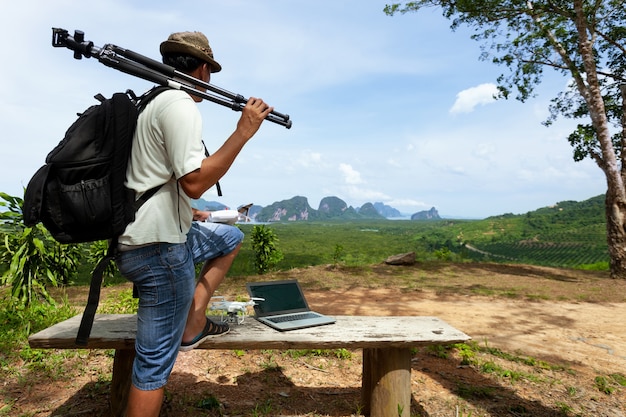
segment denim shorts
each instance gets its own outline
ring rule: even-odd
[[[192,252],[195,264],[214,258],[223,256],[231,252],[243,241],[244,235],[240,229],[234,226],[218,223],[200,222],[193,222],[187,236],[187,244]]]
[[[185,244],[156,243],[118,252],[116,261],[121,274],[135,285],[139,298],[139,306],[137,316],[136,356],[133,363],[132,382],[135,387],[141,390],[152,390],[160,388],[166,384],[177,357],[195,288],[195,264],[231,253],[242,242],[244,235],[237,227],[222,224],[193,222]]]
[[[121,274],[127,279],[135,284],[139,297],[139,306],[137,316],[136,356],[133,363],[132,382],[135,387],[141,390],[152,390],[160,388],[166,384],[177,357],[184,329],[195,288],[195,269],[191,252],[186,244],[156,243],[131,250],[119,252],[116,261]]]

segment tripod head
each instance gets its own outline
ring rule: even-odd
[[[90,58],[94,44],[90,41],[84,41],[84,32],[76,29],[73,37],[69,36],[69,32],[67,30],[58,28],[52,28],[53,32],[52,41],[52,47],[66,47],[74,51],[74,59],[82,59],[83,56]]]

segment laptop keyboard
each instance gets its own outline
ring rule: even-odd
[[[289,321],[300,320],[304,319],[315,318],[319,316],[313,313],[309,312],[307,313],[293,314],[293,315],[274,317],[268,317],[267,319],[272,322],[277,323]]]

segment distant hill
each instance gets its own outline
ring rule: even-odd
[[[434,207],[426,212],[419,212],[409,216],[392,207],[381,202],[367,203],[360,207],[349,206],[345,201],[335,196],[324,197],[321,201],[317,210],[313,209],[309,204],[307,198],[302,196],[296,196],[290,199],[279,201],[265,207],[254,205],[249,209],[248,215],[252,220],[260,222],[293,221],[332,220],[350,220],[396,218],[411,218],[415,220],[425,220],[440,219],[439,215]],[[216,201],[208,201],[201,198],[192,200],[192,207],[202,210],[214,211],[228,209],[237,209]]]
[[[377,202],[373,204],[373,205],[377,212],[384,217],[389,218],[398,218],[403,217],[402,213],[398,210],[388,205],[386,205],[380,202]]]
[[[327,218],[340,217],[350,211],[356,213],[351,207],[349,208],[345,202],[337,197],[324,197],[320,202],[319,206],[318,211],[321,217]]]
[[[411,216],[411,220],[440,220],[441,218],[438,212],[434,206],[430,210],[422,211],[416,213]]]
[[[516,215],[509,213],[490,217],[484,220],[521,217],[525,218],[526,222],[530,224],[534,223],[540,227],[541,223],[568,224],[594,224],[599,222],[606,223],[605,212],[605,195],[602,194],[580,202],[569,200],[558,202],[554,205],[541,208],[520,215]],[[540,221],[535,221],[538,219],[543,219]]]
[[[249,209],[248,216],[253,220],[260,222],[281,221],[340,220],[399,218],[404,216],[399,210],[379,202],[365,204],[361,207],[354,208],[338,197],[330,196],[322,199],[317,210],[313,209],[308,203],[308,198],[300,196],[296,196],[290,199],[279,201],[265,207],[254,205]],[[201,198],[192,200],[192,207],[201,210],[214,211],[228,209],[234,209],[238,207],[230,207],[217,201],[209,201]]]
[[[255,219],[260,222],[299,221],[326,220],[382,219],[384,218],[374,207],[371,203],[367,203],[358,210],[346,204],[346,202],[337,197],[326,197],[322,199],[317,211],[310,206],[306,197],[297,196],[290,199],[277,202],[260,210]]]
[[[397,218],[405,218],[417,221],[429,221],[442,219],[435,206],[428,210],[420,211],[407,216],[396,209],[380,202],[366,203],[360,207],[352,207],[339,197],[333,196],[324,197],[321,201],[317,210],[310,206],[306,197],[302,196],[295,196],[290,199],[279,201],[265,207],[254,205],[249,209],[248,216],[252,219],[259,222],[305,221],[324,220],[349,220]],[[551,206],[538,209],[520,216],[530,216],[559,215],[561,219],[565,214],[575,210],[578,216],[596,217],[601,216],[604,222],[604,194],[582,202],[570,201],[563,201]],[[204,210],[212,210],[235,209],[238,207],[229,207],[217,201],[207,201],[203,199],[192,200],[192,207]],[[506,213],[497,216],[493,216],[489,219],[507,218],[517,216],[510,213]]]
[[[229,209],[231,208],[219,202],[213,201],[207,201],[201,198],[192,200],[192,207],[200,210],[204,210],[213,211]]]
[[[366,203],[358,209],[358,213],[361,218],[375,219],[379,219],[386,218],[378,212],[375,206],[371,203]]]
[[[456,231],[456,240],[465,250],[465,256],[475,260],[489,260],[528,263],[537,265],[566,266],[571,267],[584,265],[596,268],[600,265],[608,265],[609,260],[606,233],[606,222],[604,202],[604,194],[581,202],[564,201],[523,214],[516,215],[509,213],[490,217],[486,219],[455,223],[463,224],[462,230]]]
[[[306,197],[297,196],[290,199],[274,203],[261,209],[255,219],[260,222],[294,221],[298,221],[317,220],[317,211],[311,208]]]

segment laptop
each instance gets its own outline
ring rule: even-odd
[[[336,319],[310,310],[301,288],[297,280],[282,280],[276,281],[247,283],[246,286],[250,297],[255,299],[254,310],[258,321],[280,331],[285,331],[335,323]]]

